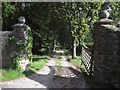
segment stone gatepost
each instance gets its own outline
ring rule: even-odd
[[[12,26],[13,30],[12,32],[12,36],[15,40],[15,47],[16,49],[14,54],[13,52],[14,56],[16,54],[18,56],[20,56],[20,62],[19,60],[20,68],[24,70],[25,70],[26,65],[30,62],[29,61],[27,50],[25,47],[27,46],[28,40],[28,29],[31,28],[27,25],[23,23],[25,23],[25,18],[23,17],[19,17],[18,20],[19,23],[16,24]]]
[[[95,67],[94,68],[94,75],[96,80],[102,83],[104,83],[114,86],[118,88],[119,87],[120,89],[120,28],[116,27],[117,25],[115,24],[117,23],[112,20],[108,19],[109,15],[106,9],[102,10],[101,9],[100,16],[100,20],[95,22],[94,25],[94,33],[93,31],[94,37],[94,47],[93,58]]]

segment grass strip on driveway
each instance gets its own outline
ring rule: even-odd
[[[61,74],[62,66],[62,64],[61,59],[63,58],[59,57],[58,58],[56,62],[56,74],[59,75]]]

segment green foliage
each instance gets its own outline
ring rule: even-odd
[[[115,30],[113,31],[118,31],[120,29],[114,25],[101,25],[108,29]]]
[[[15,56],[12,58],[13,64],[13,68],[17,69],[15,70],[20,70],[21,68],[20,67],[20,63],[19,62],[21,58],[19,57],[21,56]]]
[[[120,12],[119,14],[120,10],[120,1],[118,2],[111,2],[110,5],[111,3],[112,10],[110,14],[110,18],[116,21],[119,21],[120,19]]]
[[[4,81],[11,80],[24,76],[22,73],[22,71],[20,71],[13,69],[0,69],[0,81]]]
[[[2,30],[5,31],[10,31],[11,29],[11,27],[14,23],[17,15],[15,15],[17,10],[16,5],[10,2],[2,2],[2,22],[3,20],[2,25]]]
[[[19,43],[17,44],[19,49],[21,50],[19,51],[25,50],[27,53],[30,61],[32,61],[33,56],[32,58],[32,52],[33,42],[33,38],[32,33],[30,28],[26,29],[28,30],[28,39],[27,43]]]
[[[32,53],[33,43],[33,37],[32,32],[30,28],[28,28],[28,39],[26,48],[28,55],[30,61],[32,62],[33,57]]]
[[[41,59],[43,60],[39,59],[36,61],[32,62],[30,66],[33,71],[36,71],[42,69],[45,65],[48,59]]]
[[[80,70],[81,66],[81,62],[82,64],[81,60],[81,56],[78,56],[77,59],[72,59],[70,60],[72,64],[79,68]]]
[[[39,51],[43,53],[44,52],[46,51],[46,48],[41,48]]]
[[[16,40],[15,36],[13,36],[9,38],[9,42],[16,44]]]
[[[27,46],[26,43],[19,43],[17,44],[20,51],[21,50],[25,50],[26,46]]]
[[[33,55],[33,62],[39,60],[40,59],[49,60],[51,58],[49,56],[45,55],[40,56],[38,55]]]
[[[70,50],[64,49],[64,52],[67,56],[70,55],[72,54],[68,51]]]
[[[8,2],[4,2],[6,3],[3,3],[3,7],[1,8],[5,9],[3,11],[3,16],[7,18],[8,17],[12,16],[14,13],[16,9],[15,10],[15,6]]]
[[[72,56],[71,55],[67,55],[67,58],[69,58],[69,61],[75,66],[79,69],[85,72],[86,72],[86,68],[85,67],[82,63],[82,56],[80,55],[79,57],[78,55],[76,59],[72,59]]]
[[[92,31],[89,30],[89,31],[84,32],[84,33],[81,38],[81,45],[84,43],[86,46],[91,47],[94,45],[93,38]]]
[[[21,12],[20,9],[21,8],[20,6],[21,2],[15,3],[8,3],[4,2],[3,5],[3,28],[4,30],[8,30],[7,28],[11,27],[11,24],[14,22],[10,23],[11,21],[15,21],[18,16],[20,15],[24,15],[22,16],[26,17],[26,23],[32,28],[33,38],[33,53],[36,54],[47,54],[51,52],[52,52],[54,44],[54,40],[58,41],[55,43],[58,43],[59,42],[62,48],[72,49],[72,41],[74,40],[77,45],[79,43],[84,40],[83,39],[82,37],[84,37],[84,32],[88,32],[92,30],[93,24],[98,18],[98,12],[101,6],[104,2],[102,1],[100,2],[68,2],[60,3],[62,2],[56,3],[55,2],[49,3],[40,2],[35,3],[31,2],[25,2],[25,6],[23,10]],[[118,21],[119,19],[119,12],[120,8],[119,7],[120,2],[111,2],[112,7],[111,18]],[[89,37],[87,41],[89,41]]]
[[[56,74],[59,75],[61,74],[62,68],[62,62],[59,60],[62,59],[58,57],[58,60],[56,62],[56,67],[57,65],[56,70]]]
[[[25,76],[22,70],[14,69],[0,69],[0,81],[6,81],[11,80]],[[49,56],[38,56],[36,57],[37,56],[33,57],[33,60],[37,60],[33,62],[32,62],[30,66],[30,69],[34,70],[32,71],[37,71],[42,69],[45,65],[49,59]],[[29,75],[33,74],[29,71],[25,72]],[[15,61],[19,61],[16,59],[20,59],[18,58],[20,57],[15,57],[17,58],[13,58],[17,60]]]
[[[83,72],[87,72],[85,67],[82,62],[82,56],[81,55],[79,56],[76,57],[78,58],[74,59],[70,58],[70,62],[79,69],[83,71]]]
[[[28,39],[27,43],[25,43],[21,42],[17,43],[16,38],[17,37],[13,36],[9,39],[10,43],[16,44],[17,48],[18,49],[20,53],[19,54],[17,50],[18,55],[15,54],[12,58],[13,60],[12,59],[13,63],[13,67],[19,70],[20,70],[19,60],[20,61],[21,60],[21,56],[20,55],[22,51],[26,52],[28,56],[30,62],[32,62],[33,57],[32,52],[33,42],[33,38],[32,33],[30,28],[26,29],[28,30]]]

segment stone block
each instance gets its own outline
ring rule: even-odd
[[[94,33],[93,31],[94,37],[94,49],[93,58],[95,67],[94,69],[94,73],[96,80],[97,80],[104,83],[108,83],[117,87],[120,87],[120,82],[119,84],[120,76],[119,78],[120,72],[120,29],[119,29],[116,27],[111,27],[112,25],[112,21],[111,23],[105,22],[104,23],[100,21],[96,21],[98,22],[95,22],[94,27]]]

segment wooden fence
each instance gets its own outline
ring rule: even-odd
[[[89,48],[83,44],[82,49],[82,62],[84,65],[89,75],[92,75],[93,67],[92,53],[92,49]]]

